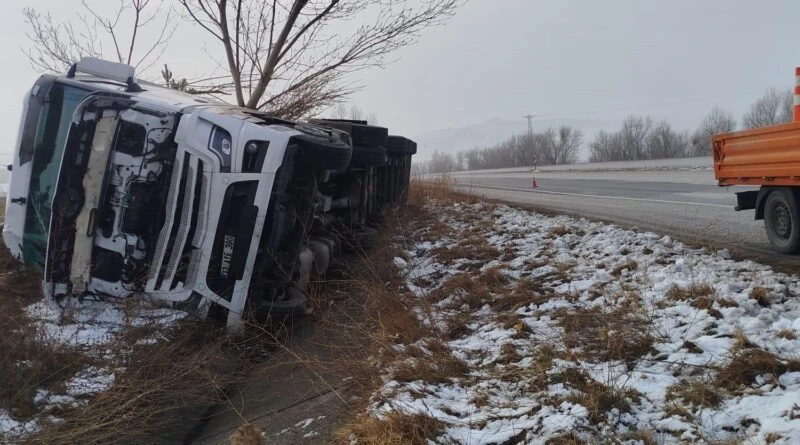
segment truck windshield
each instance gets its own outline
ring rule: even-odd
[[[26,125],[36,125],[36,135],[34,143],[32,171],[29,190],[22,250],[25,263],[43,268],[47,245],[52,203],[67,135],[69,131],[73,113],[89,91],[54,82],[49,92],[45,103],[36,123],[26,122]]]

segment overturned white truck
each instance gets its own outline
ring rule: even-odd
[[[288,122],[259,112],[179,92],[135,79],[133,67],[85,57],[63,76],[42,75],[25,98],[7,200],[3,241],[17,259],[42,270],[44,298],[59,308],[76,299],[138,296],[170,302],[176,306],[226,319],[229,327],[237,329],[245,313],[257,317],[270,312],[303,311],[307,306],[306,286],[311,276],[322,276],[342,244],[368,245],[377,233],[374,228],[388,208],[403,201],[408,190],[411,157],[417,150],[414,142],[362,121],[318,120],[313,123]]]

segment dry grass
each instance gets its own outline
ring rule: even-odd
[[[647,430],[642,430],[640,431],[636,431],[629,433],[624,434],[620,436],[618,440],[627,442],[630,441],[644,445],[657,445],[659,442],[651,431]]]
[[[505,295],[509,295],[511,291],[508,287],[510,280],[499,268],[490,268],[477,276],[473,273],[467,272],[461,272],[452,276],[428,296],[429,301],[436,302],[451,296],[461,297],[456,302],[456,307],[466,303],[471,309],[481,308],[484,304],[489,304],[495,307],[496,302],[503,301]]]
[[[466,259],[482,263],[485,263],[501,256],[501,251],[496,247],[489,244],[485,237],[477,236],[472,236],[458,242],[455,246],[447,246],[438,248],[433,251],[434,256],[439,262],[450,263],[459,259]]]
[[[469,305],[472,308],[480,307],[488,298],[490,290],[481,282],[473,278],[471,273],[464,272],[453,275],[448,279],[437,289],[429,294],[428,298],[434,303],[450,296],[460,296],[462,301]]]
[[[440,435],[444,429],[443,423],[435,418],[419,414],[410,415],[392,412],[386,415],[381,419],[366,415],[360,417],[342,427],[336,434],[339,443],[356,443],[368,445],[426,445],[432,439]]]
[[[791,340],[796,340],[797,338],[797,334],[795,330],[791,329],[782,329],[776,333],[776,337]]]
[[[638,263],[632,259],[628,259],[627,261],[614,267],[609,273],[613,276],[618,277],[623,274],[621,273],[626,270],[631,271],[636,271],[638,268]]]
[[[653,351],[654,336],[649,328],[652,324],[643,311],[630,308],[619,308],[609,309],[598,307],[583,309],[574,312],[558,311],[554,315],[557,319],[558,324],[564,331],[564,345],[579,356],[586,356],[604,361],[615,360],[624,361],[630,368],[642,357]]]
[[[527,278],[517,280],[514,287],[493,297],[489,304],[497,313],[508,312],[512,312],[521,307],[529,305],[540,305],[552,299],[561,297],[563,295],[555,293],[552,288],[543,284],[541,280]]]
[[[772,444],[784,437],[782,435],[778,433],[772,432],[773,433],[768,433],[765,437],[765,443],[768,444]]]
[[[573,433],[569,433],[567,434],[561,435],[548,439],[545,443],[545,445],[584,445],[586,442]]]
[[[622,413],[630,412],[631,408],[630,402],[638,403],[641,395],[633,389],[615,388],[602,384],[590,378],[583,370],[571,368],[550,376],[550,383],[561,383],[569,386],[579,391],[579,393],[568,396],[566,400],[584,406],[589,412],[589,417],[592,422],[597,423],[605,422],[608,414],[611,410],[615,409]]]
[[[0,386],[0,409],[5,409],[17,419],[26,420],[34,416],[39,410],[32,402],[38,389],[55,390],[61,389],[65,381],[71,378],[79,371],[91,364],[92,360],[75,348],[63,345],[50,336],[42,324],[34,322],[25,311],[25,307],[41,298],[40,277],[37,272],[22,265],[10,255],[5,246],[0,246],[0,335],[0,374],[4,382]],[[4,204],[0,198],[0,209],[4,209]]]
[[[417,359],[402,361],[391,373],[394,379],[401,382],[421,381],[433,384],[449,383],[454,379],[464,377],[469,371],[469,367],[465,362],[454,356],[451,350],[443,342],[436,340],[427,340],[424,345],[428,351]]]
[[[719,386],[736,393],[754,384],[757,376],[767,376],[775,379],[786,372],[800,371],[800,360],[783,360],[768,352],[757,348],[744,348],[734,352],[728,365],[719,370],[716,381]]]
[[[358,252],[357,257],[340,260],[322,292],[311,297],[318,309],[314,321],[313,350],[309,352],[291,351],[294,359],[322,375],[345,375],[352,378],[353,390],[362,395],[345,416],[349,419],[335,433],[335,442],[350,442],[350,437],[357,438],[359,443],[426,443],[427,439],[436,437],[442,425],[438,421],[422,416],[393,413],[381,419],[366,414],[369,398],[390,369],[394,370],[394,378],[407,381],[416,380],[443,382],[468,372],[466,365],[452,355],[444,343],[436,339],[438,332],[422,322],[431,312],[426,306],[434,298],[420,299],[409,294],[392,260],[399,253],[389,246],[415,239],[410,235],[435,220],[419,200],[444,199],[449,191],[442,187],[424,188],[412,185],[409,205],[398,212],[387,215],[386,226],[380,233],[376,249]],[[452,231],[443,223],[437,233],[424,236],[450,236]],[[396,349],[397,345],[404,345],[404,353]]]
[[[681,287],[677,285],[673,285],[666,295],[668,299],[675,301],[685,301],[694,300],[701,297],[709,297],[714,295],[715,291],[713,287],[706,283],[693,283],[686,287]]]
[[[685,380],[667,388],[666,395],[666,400],[671,401],[680,401],[685,404],[695,407],[717,407],[723,401],[723,395],[713,383],[702,381],[693,381]]]
[[[262,445],[265,441],[265,432],[256,427],[250,423],[245,423],[237,429],[229,439],[229,445]]]
[[[497,358],[497,363],[504,364],[508,364],[518,362],[523,358],[518,352],[515,346],[511,343],[504,343],[500,349],[500,355],[498,359]]]
[[[714,288],[710,285],[706,283],[693,283],[686,287],[682,287],[675,285],[671,287],[666,296],[668,301],[688,301],[691,306],[702,310],[706,310],[709,315],[718,319],[723,318],[722,313],[714,307],[716,305],[720,307],[732,307],[737,306],[736,303],[726,299],[720,298],[716,295]],[[662,306],[667,304],[667,302],[663,302]]]
[[[463,193],[456,190],[456,181],[452,178],[444,175],[438,180],[433,181],[429,180],[413,179],[410,186],[409,193],[409,204],[422,206],[433,201],[444,204],[464,203],[473,204],[480,201],[480,198],[473,194]]]
[[[26,443],[82,443],[145,442],[174,433],[176,419],[225,400],[222,390],[232,382],[237,375],[224,368],[237,363],[226,346],[228,339],[223,333],[209,335],[209,325],[203,321],[199,326],[189,324],[168,333],[168,338],[153,345],[114,345],[112,351],[115,357],[107,362],[107,366],[116,370],[116,379],[110,390],[100,393],[84,405],[58,413],[62,421],[51,425],[27,439]]]
[[[771,297],[770,292],[768,289],[761,287],[754,287],[749,294],[749,298],[754,300],[762,307],[769,307],[771,304]]]
[[[549,232],[552,237],[560,237],[570,233],[569,229],[565,226],[561,225],[563,226],[558,226],[551,228]]]

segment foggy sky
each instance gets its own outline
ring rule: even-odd
[[[797,0],[661,0],[472,0],[460,9],[446,25],[425,31],[417,44],[394,53],[398,60],[384,68],[356,73],[352,78],[365,87],[352,98],[354,103],[378,116],[380,123],[395,132],[413,136],[437,129],[468,125],[495,118],[520,119],[530,112],[542,118],[620,119],[629,114],[645,114],[669,120],[677,129],[692,129],[715,104],[733,111],[738,119],[752,101],[770,87],[793,87],[795,66],[800,65],[800,47],[796,42],[800,4]],[[80,7],[80,0],[6,0],[0,22],[0,41],[3,51],[0,122],[0,153],[13,153],[23,94],[38,77],[19,48],[25,45],[27,28],[20,10],[27,5],[67,18]],[[187,76],[214,71],[207,54],[219,55],[216,45],[197,27],[181,23],[164,58],[175,71]],[[9,162],[9,156],[0,154],[0,162]]]

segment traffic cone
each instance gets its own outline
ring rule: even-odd
[[[537,188],[537,183],[535,177],[532,177],[531,186],[531,188]]]

